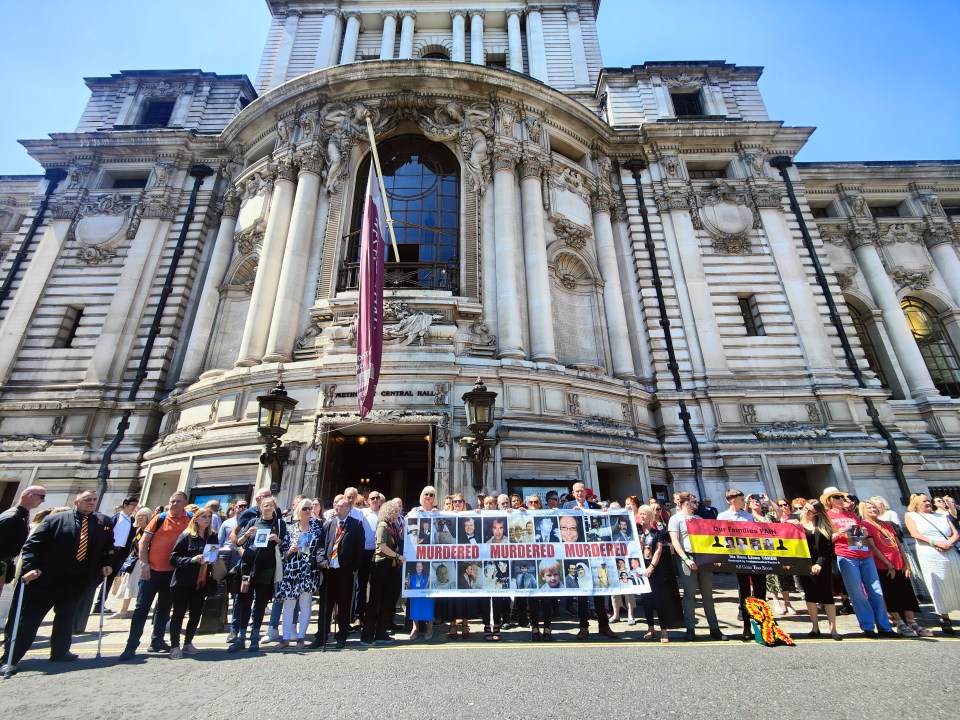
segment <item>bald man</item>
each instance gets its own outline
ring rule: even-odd
[[[17,505],[0,514],[0,590],[5,582],[13,577],[15,568],[13,560],[20,552],[29,534],[30,512],[44,502],[46,495],[46,489],[41,486],[30,486],[22,492]]]

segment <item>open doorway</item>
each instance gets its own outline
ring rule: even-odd
[[[777,465],[777,469],[780,479],[783,495],[788,501],[797,498],[818,498],[825,488],[835,484],[832,465],[784,466]]]
[[[433,462],[429,426],[409,428],[416,433],[392,434],[374,434],[374,428],[365,428],[365,435],[350,435],[332,432],[329,437],[321,493],[327,504],[347,487],[357,487],[363,495],[375,489],[389,498],[400,497],[406,510],[418,505],[421,489],[431,483]]]

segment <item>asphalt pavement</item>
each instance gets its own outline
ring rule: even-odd
[[[621,637],[615,641],[592,633],[588,641],[576,641],[577,620],[564,615],[554,625],[554,644],[531,643],[527,628],[508,629],[501,643],[485,642],[476,622],[470,641],[448,641],[444,624],[431,642],[406,640],[400,631],[393,645],[360,649],[357,635],[351,635],[345,650],[270,652],[270,643],[259,653],[226,654],[225,634],[200,635],[194,640],[201,654],[176,661],[143,651],[134,662],[121,664],[116,659],[124,645],[129,620],[106,620],[101,659],[96,659],[98,616],[91,617],[86,633],[76,636],[73,648],[81,660],[66,664],[47,661],[49,621],[12,679],[0,680],[0,717],[73,718],[81,711],[89,718],[153,717],[172,714],[179,719],[218,717],[225,712],[249,720],[331,712],[406,718],[528,718],[641,717],[734,718],[773,714],[783,717],[861,718],[896,713],[897,719],[953,716],[960,640],[942,635],[928,605],[920,622],[935,629],[934,637],[892,640],[862,639],[852,615],[839,618],[844,641],[802,638],[810,626],[806,614],[779,619],[781,626],[798,639],[795,647],[771,647],[741,642],[733,578],[719,575],[717,612],[729,641],[708,640],[701,616],[697,642],[682,642],[683,631],[672,631],[670,644],[642,640],[646,625],[612,624]],[[5,602],[0,601],[0,618],[6,618]],[[9,587],[0,600],[9,601]]]

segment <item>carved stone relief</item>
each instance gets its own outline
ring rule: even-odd
[[[695,193],[693,197],[696,207],[691,213],[694,226],[699,229],[704,229],[714,240],[715,251],[728,254],[733,253],[747,253],[751,251],[749,236],[750,230],[756,226],[759,220],[747,194],[736,190],[727,182],[721,179],[715,179],[711,184],[711,192],[704,194]]]
[[[563,214],[559,214],[550,220],[554,223],[554,230],[555,234],[559,240],[569,246],[579,250],[583,249],[592,236],[592,231],[590,227],[575,223],[567,218]]]

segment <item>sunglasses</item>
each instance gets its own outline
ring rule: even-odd
[[[456,499],[452,501],[455,504],[463,504],[465,501],[461,499]]]
[[[434,497],[435,495],[435,493],[424,493],[424,496]]]
[[[29,493],[29,494],[42,500],[46,499],[46,494],[33,493]]]

